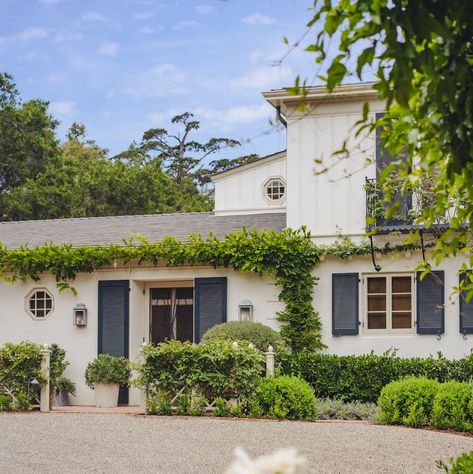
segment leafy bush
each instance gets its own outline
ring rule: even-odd
[[[0,396],[2,396],[1,410],[13,408],[14,400],[9,392],[18,400],[18,405],[29,407],[29,405],[34,399],[39,397],[39,386],[29,384],[34,377],[40,382],[44,381],[41,371],[41,362],[42,358],[40,345],[29,342],[22,342],[17,344],[7,343],[0,347]],[[24,394],[27,393],[28,403],[24,402]],[[17,405],[16,409],[21,409]]]
[[[246,341],[253,344],[260,351],[267,351],[269,345],[273,346],[274,350],[278,352],[285,349],[285,344],[281,336],[278,332],[267,326],[260,323],[247,321],[232,321],[216,325],[206,331],[202,339],[204,343],[215,341]]]
[[[471,474],[473,471],[473,451],[471,451],[461,455],[455,459],[450,459],[451,467],[442,461],[437,461],[437,467],[442,469],[449,474]]]
[[[252,412],[259,411],[263,416],[267,416],[273,418],[284,418],[296,420],[314,420],[316,416],[316,400],[312,388],[303,380],[293,376],[279,376],[277,377],[270,377],[262,379],[251,400]]]
[[[279,372],[283,374],[295,375],[304,379],[312,386],[318,398],[339,399],[346,402],[357,401],[368,403],[376,403],[383,387],[393,381],[412,376],[425,377],[443,382],[453,380],[466,382],[473,379],[473,355],[457,360],[448,360],[439,354],[438,357],[418,358],[399,358],[393,350],[383,355],[368,354],[357,356],[338,356],[304,351],[296,353],[283,353],[276,357]]]
[[[437,381],[424,378],[418,378],[412,377],[390,383],[382,389],[378,402],[379,411],[378,420],[384,424],[403,424],[414,427],[418,427],[428,424],[431,418],[433,402],[439,388],[439,384]]]
[[[71,364],[65,360],[66,351],[58,346],[57,344],[52,344],[50,347],[50,390],[51,396],[57,395],[59,392],[64,391],[75,395],[76,387],[74,383],[69,379],[63,376],[65,369]]]
[[[156,385],[165,390],[176,393],[183,387],[196,388],[210,400],[220,397],[227,399],[247,397],[253,392],[259,381],[264,367],[264,356],[255,349],[241,343],[235,347],[227,341],[216,341],[204,344],[192,344],[188,342],[168,341],[155,347],[150,345],[145,346],[143,350],[144,362],[139,369],[137,384],[151,386]]]
[[[85,373],[85,381],[88,386],[93,389],[95,384],[111,384],[128,385],[130,377],[130,366],[129,362],[126,358],[113,356],[109,354],[100,354],[98,357],[88,364]]]
[[[172,413],[171,399],[169,393],[163,390],[156,389],[148,394],[146,401],[146,413],[152,415],[163,415],[170,416]]]
[[[206,397],[202,395],[196,395],[198,394],[191,396],[191,399],[189,413],[192,416],[201,416],[205,414],[207,401]]]
[[[220,397],[219,397],[215,399],[215,407],[213,411],[213,414],[218,417],[223,417],[227,416],[230,412],[230,408],[228,402],[224,399]]]
[[[376,421],[378,409],[375,404],[358,402],[356,401],[346,403],[337,399],[318,399],[316,404],[318,413],[318,418],[321,419],[364,420]]]
[[[436,395],[433,403],[432,416],[432,425],[437,428],[450,428],[458,431],[473,430],[473,384],[453,381],[447,383],[441,384]]]
[[[190,396],[188,392],[184,392],[184,393],[179,394],[177,398],[176,413],[179,415],[185,415],[189,413],[190,407]]]

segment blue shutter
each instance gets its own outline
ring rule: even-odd
[[[417,292],[416,296],[417,302],[417,334],[442,334],[444,330],[444,271],[433,271],[424,277],[422,281],[420,279],[421,272],[417,272]]]
[[[339,274],[332,274],[332,333],[334,336],[347,335],[356,335],[359,331],[359,277],[358,273],[341,273]]]
[[[216,325],[227,321],[227,277],[216,277],[214,278],[195,278],[195,329],[194,338],[195,342],[200,342],[203,335],[208,329]]]
[[[460,332],[464,334],[468,334],[473,333],[473,297],[468,303],[465,299],[464,296],[461,292],[459,297],[460,303],[459,307],[460,325]],[[461,273],[459,277],[459,284],[460,288],[465,280],[470,281],[470,276],[467,277],[467,273]]]
[[[120,357],[129,357],[129,280],[110,280],[108,281],[99,281],[98,292],[98,354],[105,353]],[[120,387],[119,404],[128,404],[128,387]]]

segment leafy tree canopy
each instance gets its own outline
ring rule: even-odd
[[[407,192],[421,185],[427,178],[433,185],[432,202],[423,208],[418,223],[432,224],[443,216],[449,216],[451,228],[440,237],[433,256],[437,261],[457,252],[460,247],[471,251],[473,195],[473,3],[462,0],[342,0],[335,2],[324,0],[315,2],[308,27],[316,31],[315,39],[306,49],[315,55],[315,60],[326,73],[322,78],[330,91],[352,76],[363,80],[367,68],[373,70],[376,78],[374,86],[386,103],[386,115],[376,122],[371,121],[366,105],[358,133],[367,128],[372,131],[380,125],[390,132],[385,134],[385,148],[394,156],[408,155],[406,160],[400,160],[385,170],[382,180],[395,170],[403,180],[403,191]],[[293,92],[302,93],[304,88],[297,78]]]
[[[211,161],[211,156],[222,150],[239,146],[239,141],[226,138],[212,138],[203,144],[191,137],[201,126],[189,112],[172,118],[172,122],[179,130],[175,134],[163,129],[151,129],[145,132],[141,144],[132,143],[128,149],[110,159],[108,151],[89,138],[84,124],[73,123],[68,131],[64,142],[60,143],[55,136],[57,123],[48,112],[48,102],[40,100],[22,102],[12,76],[6,73],[0,74],[0,219],[5,220],[17,220],[176,212],[203,211],[212,209],[212,191],[208,186],[211,174],[257,159],[255,155],[233,159],[221,158]]]

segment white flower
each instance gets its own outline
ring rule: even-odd
[[[247,453],[242,448],[235,448],[235,457],[236,459],[224,474],[303,474],[307,472],[307,461],[305,457],[298,454],[296,450],[292,448],[279,450],[270,455],[260,457],[252,461]]]

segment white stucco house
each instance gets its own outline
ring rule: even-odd
[[[139,232],[153,241],[169,235],[185,238],[192,232],[207,234],[212,231],[221,236],[243,227],[275,229],[307,227],[316,243],[331,244],[344,234],[357,243],[366,237],[366,216],[371,212],[366,196],[366,180],[374,180],[383,160],[376,134],[355,138],[354,124],[362,117],[363,103],[370,102],[370,114],[383,113],[383,103],[379,101],[370,84],[346,85],[329,95],[323,88],[309,89],[304,113],[299,110],[299,99],[279,89],[262,94],[287,124],[287,149],[215,176],[215,212],[200,213],[50,220],[0,223],[0,240],[12,248],[24,244],[34,246],[50,241],[77,246],[108,242],[118,242]],[[277,328],[276,312],[283,308],[271,277],[238,273],[230,269],[214,269],[210,267],[147,267],[120,264],[116,267],[80,275],[74,283],[78,297],[68,292],[59,293],[52,276],[45,274],[39,282],[0,283],[0,342],[30,340],[40,343],[56,343],[66,349],[71,364],[66,374],[76,382],[78,389],[74,404],[94,404],[93,392],[84,385],[83,376],[86,364],[102,351],[136,359],[143,342],[159,342],[167,338],[198,341],[207,327],[219,322],[239,319],[244,313],[240,303],[252,304],[252,319]],[[458,285],[458,273],[462,260],[454,257],[435,269],[434,275],[420,281],[415,270],[424,253],[420,250],[382,256],[375,254],[344,260],[328,256],[313,270],[319,281],[314,292],[313,304],[322,319],[322,338],[328,353],[343,354],[381,353],[395,347],[401,356],[426,356],[440,351],[449,358],[459,358],[469,353],[473,346],[473,305],[450,298],[453,287]],[[411,227],[393,220],[375,223],[379,232],[374,238],[376,245],[398,241]],[[73,324],[72,311],[80,303],[88,310],[88,323],[84,328]],[[121,394],[121,403],[139,404],[139,394],[135,388]],[[331,156],[348,136],[349,157],[337,160]],[[426,242],[435,238],[432,229],[424,229]],[[316,168],[327,167],[324,173],[316,173],[315,159],[322,161]],[[403,203],[401,211],[413,205],[411,200]],[[169,325],[171,312],[175,317],[174,325]]]

